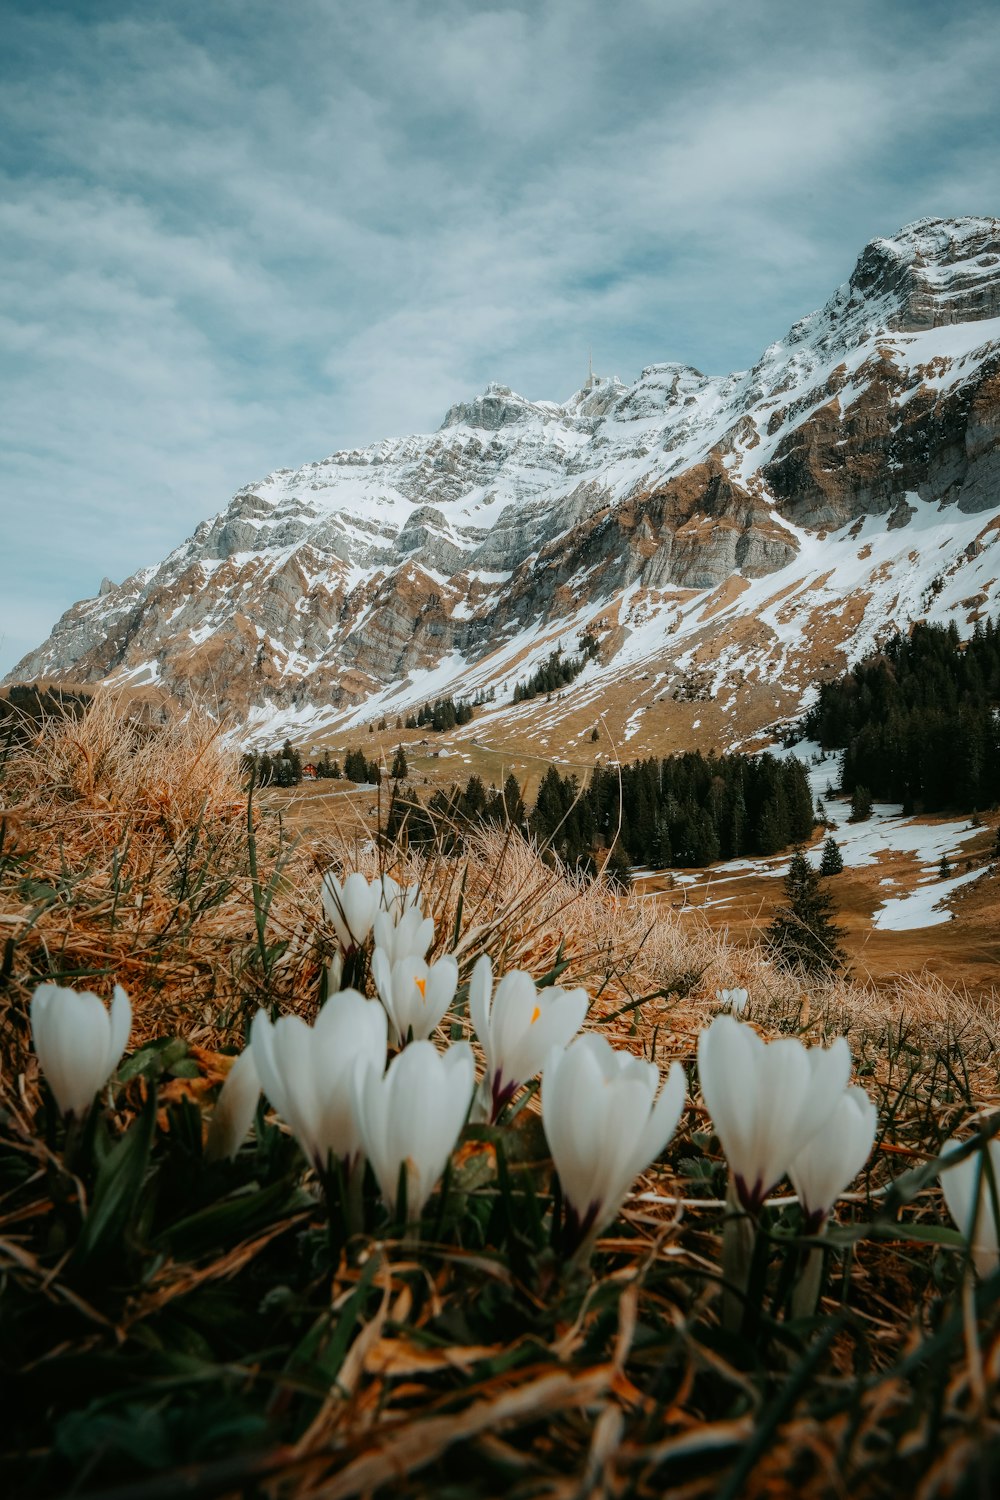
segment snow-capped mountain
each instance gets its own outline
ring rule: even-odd
[[[174,698],[233,712],[257,735],[331,728],[403,711],[433,695],[492,689],[508,724],[517,716],[543,748],[556,727],[569,743],[603,711],[614,735],[639,747],[672,734],[679,745],[698,727],[717,743],[731,743],[798,709],[809,684],[915,618],[955,619],[963,633],[997,605],[1000,520],[1000,219],[923,220],[866,247],[848,283],[768,349],[750,371],[719,378],[671,362],[648,367],[632,385],[596,376],[565,403],[530,402],[500,384],[451,408],[438,431],[347,451],[247,486],[162,562],[75,605],[10,677],[157,685]],[[597,635],[600,651],[560,701],[510,707],[512,688],[558,644],[570,651],[585,628]]]

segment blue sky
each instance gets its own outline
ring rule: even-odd
[[[535,398],[566,399],[583,381],[589,344],[597,370],[633,379],[644,364],[678,358],[714,374],[743,367],[847,277],[864,242],[923,215],[1000,212],[1000,8],[992,3],[849,0],[815,9],[796,0],[486,0],[178,0],[0,1],[0,675],[45,636],[64,607],[168,552],[245,481],[384,436],[436,428],[449,405],[496,378]]]

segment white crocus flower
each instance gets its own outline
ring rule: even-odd
[[[940,1173],[940,1180],[948,1211],[960,1232],[969,1244],[974,1265],[980,1277],[987,1277],[1000,1268],[1000,1238],[998,1234],[998,1213],[1000,1209],[1000,1139],[993,1137],[986,1146],[993,1182],[991,1187],[990,1176],[982,1151],[975,1152],[953,1166],[944,1168]],[[947,1141],[941,1153],[942,1158],[967,1143],[953,1137]]]
[[[542,1082],[542,1114],[544,1130],[566,1203],[570,1242],[575,1249],[591,1239],[614,1218],[635,1178],[661,1153],[675,1132],[684,1104],[687,1080],[679,1063],[672,1063],[667,1079],[657,1094],[661,1076],[655,1065],[614,1049],[602,1036],[588,1034],[576,1039],[567,1049],[555,1048],[545,1063]]]
[[[475,1068],[471,1048],[465,1041],[452,1046],[442,1055],[430,1041],[414,1041],[393,1060],[384,1076],[372,1064],[355,1072],[353,1080],[355,1103],[364,1145],[383,1197],[394,1212],[401,1170],[405,1163],[407,1217],[411,1223],[417,1220],[425,1204],[444,1171],[466,1119],[475,1082]]]
[[[379,995],[394,1029],[396,1044],[402,1046],[410,1035],[417,1040],[429,1038],[444,1016],[454,997],[458,981],[458,965],[454,958],[446,955],[430,966],[420,957],[402,957],[392,965],[385,950],[375,947],[372,960],[372,976]]]
[[[127,1045],[132,1023],[132,1011],[128,995],[120,985],[115,985],[110,1012],[96,994],[43,983],[37,987],[31,1000],[30,1011],[33,1045],[60,1111],[65,1115],[82,1116],[89,1108],[95,1096],[117,1068]]]
[[[348,989],[329,998],[311,1027],[297,1016],[285,1016],[272,1023],[264,1011],[259,1011],[251,1026],[251,1050],[265,1095],[291,1129],[308,1160],[325,1176],[331,1157],[341,1162],[348,1176],[364,1152],[355,1112],[351,1078],[359,1068],[371,1065],[383,1070],[387,1051],[387,1016],[381,1004]]]
[[[375,947],[384,951],[392,968],[403,958],[424,958],[434,936],[434,925],[432,917],[424,918],[419,905],[405,909],[398,917],[391,911],[379,911],[374,918],[374,937]]]
[[[380,893],[379,886],[368,881],[365,876],[357,872],[350,874],[342,884],[331,871],[326,873],[322,885],[322,897],[326,916],[334,927],[344,953],[353,953],[363,945],[371,931],[378,905]]]
[[[784,1178],[793,1160],[828,1123],[847,1085],[852,1064],[847,1040],[839,1037],[829,1049],[807,1048],[797,1039],[785,1038],[765,1043],[750,1026],[726,1014],[717,1017],[698,1037],[698,1069],[704,1099],[727,1158],[737,1199],[748,1213],[756,1213],[771,1190]]]
[[[735,1015],[742,1015],[747,1005],[749,997],[748,991],[744,988],[716,989],[716,999],[721,1007]]]
[[[566,1046],[582,1027],[590,999],[582,987],[569,991],[558,988],[537,989],[529,973],[514,970],[502,977],[494,995],[492,963],[485,954],[475,964],[469,987],[469,1015],[487,1059],[482,1091],[487,1117],[494,1122],[521,1085],[538,1074],[553,1048]]]
[[[380,909],[390,913],[396,921],[408,910],[421,908],[421,894],[418,886],[403,887],[391,876],[385,875],[381,878],[380,895]]]
[[[205,1153],[209,1160],[233,1159],[237,1154],[250,1128],[261,1093],[261,1085],[251,1046],[247,1047],[233,1063],[228,1072],[217,1100],[210,1123]]]
[[[837,1199],[859,1173],[870,1155],[877,1127],[877,1108],[860,1086],[851,1086],[840,1096],[826,1124],[792,1160],[788,1173],[803,1210],[807,1223],[807,1232],[817,1232],[831,1211]]]

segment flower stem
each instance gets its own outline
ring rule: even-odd
[[[746,1290],[748,1285],[755,1241],[754,1223],[739,1204],[731,1178],[727,1193],[727,1216],[724,1223],[722,1263],[723,1281],[722,1323],[728,1331],[738,1331],[742,1324]]]
[[[805,1250],[796,1283],[792,1293],[791,1309],[793,1318],[814,1317],[818,1305],[825,1257],[822,1242],[822,1231],[819,1232],[815,1246]]]

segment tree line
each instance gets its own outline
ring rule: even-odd
[[[842,789],[870,802],[871,797],[903,804],[904,813],[984,809],[1000,800],[1000,726],[995,708],[1000,701],[1000,631],[992,621],[976,626],[972,639],[962,643],[955,625],[916,624],[908,635],[896,635],[881,651],[864,659],[840,678],[820,685],[818,701],[803,720],[804,733],[828,749],[843,749]]]
[[[688,753],[659,760],[637,761],[618,770],[597,766],[583,789],[576,776],[550,767],[541,781],[534,806],[526,810],[516,779],[509,775],[502,790],[486,787],[479,776],[471,776],[465,787],[436,791],[425,805],[409,785],[393,796],[385,835],[417,845],[439,841],[447,851],[458,846],[467,830],[486,824],[518,827],[546,845],[567,865],[593,874],[605,851],[615,845],[608,872],[624,880],[630,863],[666,868],[699,866],[744,855],[768,855],[810,837],[815,819],[806,769],[796,758]]]

